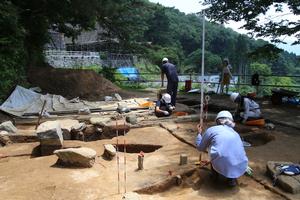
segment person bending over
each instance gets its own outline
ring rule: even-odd
[[[248,165],[248,159],[245,152],[242,141],[239,135],[233,128],[236,125],[233,121],[233,117],[229,111],[222,111],[217,114],[216,120],[216,125],[209,128],[203,133],[202,127],[198,126],[198,134],[196,140],[196,146],[199,151],[204,151],[207,149],[210,159],[212,171],[215,178],[217,178],[221,175],[227,178],[229,186],[237,186],[237,179],[245,173],[247,169]]]
[[[176,66],[169,62],[168,58],[163,58],[162,62],[161,71],[161,87],[164,87],[164,74],[166,75],[167,79],[167,94],[168,92],[171,96],[171,101],[172,105],[176,106],[176,100],[178,85],[178,80],[179,82]]]
[[[235,113],[235,117],[239,118],[240,116],[240,121],[241,119],[242,123],[246,123],[247,120],[256,119],[258,119],[262,117],[260,108],[259,104],[254,101],[253,98],[247,96],[247,97],[242,96],[238,93],[232,93],[230,97],[230,98],[233,102],[237,104],[236,112]]]
[[[175,108],[172,104],[171,101],[171,96],[167,93],[166,93],[162,95],[161,99],[158,100],[155,107],[155,115],[158,117],[163,117],[170,116]]]

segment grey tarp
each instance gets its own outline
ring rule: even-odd
[[[139,105],[135,99],[124,100],[120,102],[108,102],[103,101],[91,102],[81,100],[75,101],[66,99],[62,96],[49,94],[43,95],[17,85],[15,89],[11,94],[5,102],[0,106],[0,110],[13,115],[21,117],[25,113],[37,113],[41,111],[43,103],[46,100],[45,110],[48,112],[55,111],[62,111],[77,110],[85,108],[94,109],[92,108],[113,109],[117,109],[117,103],[119,103],[128,107],[136,107]]]

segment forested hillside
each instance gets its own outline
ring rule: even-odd
[[[162,57],[167,57],[178,66],[180,72],[199,72],[201,57],[201,46],[202,22],[201,17],[194,14],[187,15],[174,8],[167,8],[157,4],[151,3],[147,0],[118,0],[114,1],[98,0],[93,0],[83,3],[78,0],[49,0],[45,1],[31,0],[5,0],[0,2],[0,61],[1,69],[0,98],[3,98],[14,84],[26,84],[26,71],[32,66],[43,66],[43,47],[49,40],[48,30],[51,29],[63,33],[67,36],[75,38],[83,31],[94,29],[97,23],[105,30],[105,34],[100,37],[117,39],[119,42],[117,51],[137,53],[148,59],[154,64],[159,65]],[[271,73],[284,75],[289,74],[300,75],[300,65],[296,55],[283,51],[272,52],[261,48],[263,46],[268,47],[267,42],[260,40],[253,40],[246,36],[237,33],[220,25],[207,22],[206,26],[205,55],[206,73],[218,73],[222,58],[228,57],[235,73],[251,73],[250,63],[265,64],[271,69]]]

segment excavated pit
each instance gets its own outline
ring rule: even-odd
[[[194,100],[183,99],[181,100],[177,100],[178,103],[184,104],[188,106],[192,106],[199,105],[200,107],[200,101]]]
[[[242,140],[243,140],[251,144],[251,146],[255,147],[259,146],[264,145],[274,140],[275,140],[275,136],[272,135],[268,133],[257,133],[255,134],[250,134],[241,136]]]
[[[126,146],[126,153],[140,153],[141,151],[145,153],[150,153],[155,151],[161,148],[163,146],[159,145],[143,144],[125,144],[127,145],[121,144],[114,144],[115,147],[118,147],[118,151],[123,152],[124,152],[124,146]]]

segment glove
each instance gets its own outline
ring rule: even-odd
[[[169,112],[167,111],[163,111],[164,115],[169,115]]]
[[[251,176],[253,175],[253,169],[248,166],[247,165],[246,173],[245,171],[246,175]]]

